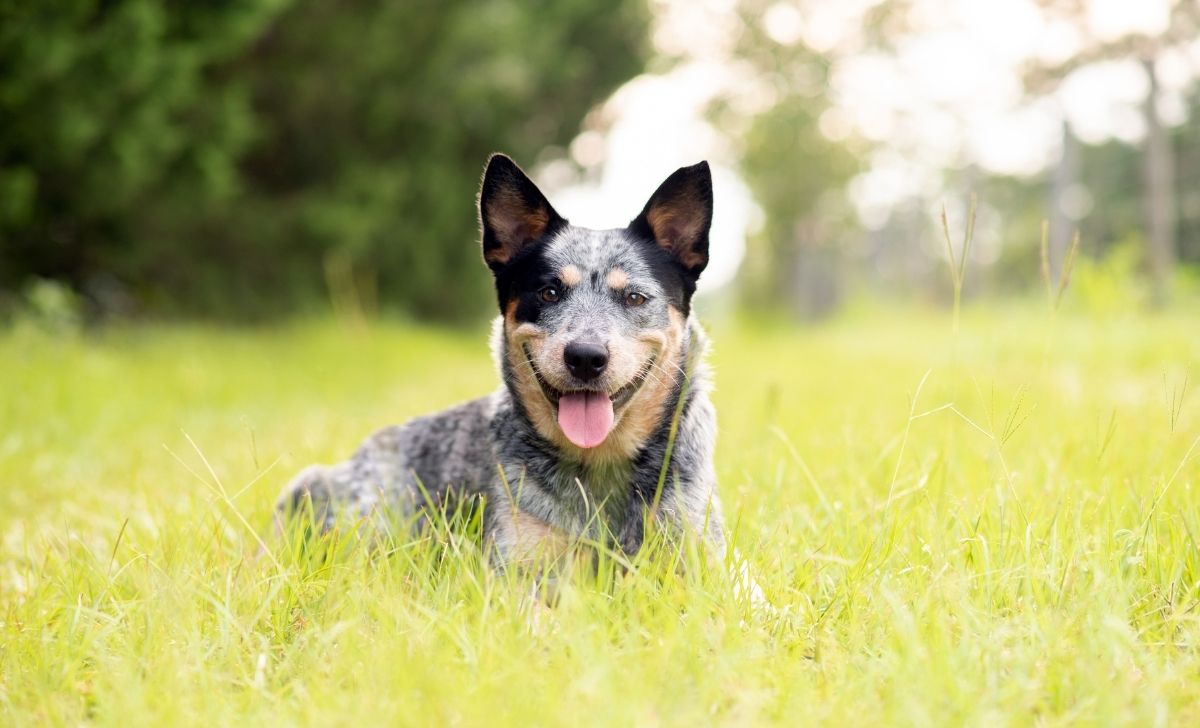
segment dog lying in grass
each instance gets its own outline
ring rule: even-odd
[[[664,181],[637,216],[624,229],[592,230],[571,225],[511,159],[498,153],[487,162],[479,198],[483,258],[494,276],[499,309],[492,344],[503,384],[492,395],[373,433],[350,459],[336,465],[307,467],[285,488],[276,508],[284,515],[306,509],[323,530],[345,517],[359,518],[384,514],[417,521],[455,496],[482,496],[484,537],[495,565],[504,566],[562,552],[581,539],[605,543],[632,555],[643,546],[648,521],[669,532],[697,534],[721,556],[725,546],[712,457],[716,429],[704,361],[705,335],[689,312],[697,281],[707,263],[713,203],[711,176],[707,162],[677,170]]]

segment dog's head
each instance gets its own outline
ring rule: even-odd
[[[654,429],[681,373],[686,321],[698,278],[707,263],[713,199],[710,172],[706,162],[679,169],[664,181],[637,217],[623,229],[593,230],[572,226],[556,212],[538,188],[510,158],[498,154],[491,157],[485,170],[479,201],[484,258],[494,275],[503,324],[500,352],[508,385],[542,436],[583,457],[630,457]]]

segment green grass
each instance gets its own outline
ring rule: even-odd
[[[354,333],[325,322],[234,332],[198,327],[115,329],[84,337],[54,337],[21,329],[0,335],[0,723],[137,725],[330,724],[703,724],[711,722],[853,725],[1197,724],[1200,720],[1200,404],[1184,383],[1200,361],[1195,314],[1095,317],[966,308],[956,336],[949,316],[906,311],[847,315],[837,322],[801,331],[724,323],[714,326],[721,489],[736,543],[779,613],[758,612],[737,596],[720,569],[693,568],[669,579],[644,560],[633,571],[569,580],[559,604],[532,624],[519,580],[492,576],[472,539],[449,534],[373,552],[346,539],[341,550],[305,554],[271,537],[269,508],[282,483],[300,466],[345,457],[371,429],[484,393],[494,386],[483,333],[451,334],[387,323]]]

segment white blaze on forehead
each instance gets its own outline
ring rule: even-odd
[[[570,264],[563,267],[559,273],[559,277],[563,284],[569,286],[576,286],[582,281],[582,274],[577,265]]]
[[[557,235],[548,247],[547,260],[562,268],[572,264],[582,273],[594,268],[606,246],[603,236],[600,232],[576,227],[569,227]]]
[[[611,288],[616,289],[622,289],[626,287],[629,281],[629,277],[623,268],[613,268],[608,274],[606,278],[607,285]]]

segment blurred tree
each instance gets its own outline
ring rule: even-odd
[[[1116,38],[1103,40],[1092,36],[1088,28],[1088,6],[1080,0],[1037,0],[1046,18],[1070,25],[1085,43],[1083,50],[1074,54],[1065,62],[1053,64],[1033,63],[1027,71],[1025,81],[1027,90],[1039,95],[1053,92],[1073,71],[1098,62],[1132,58],[1142,63],[1149,84],[1142,116],[1146,128],[1142,154],[1141,178],[1148,261],[1151,274],[1155,302],[1161,304],[1168,298],[1170,281],[1177,254],[1177,232],[1174,152],[1171,148],[1170,135],[1159,116],[1158,105],[1160,96],[1157,65],[1163,54],[1173,50],[1186,50],[1200,33],[1200,4],[1192,0],[1172,0],[1169,19],[1163,31],[1156,34],[1131,32]]]
[[[1179,216],[1179,260],[1200,266],[1200,84],[1195,84],[1192,89],[1189,100],[1189,118],[1193,121],[1176,128],[1173,132],[1173,148],[1178,150],[1177,165],[1177,208]]]
[[[1096,258],[1132,256],[1135,261],[1144,261],[1147,244],[1144,201],[1139,180],[1145,159],[1142,148],[1114,140],[1096,146],[1075,141],[1070,176],[1083,184],[1074,191],[1076,199],[1068,201],[1054,189],[1062,190],[1062,163],[1035,177],[1021,178],[990,176],[980,190],[980,198],[1006,213],[1001,217],[1002,237],[1005,242],[1002,257],[992,272],[1002,287],[1015,290],[1022,281],[1028,286],[1035,279],[1030,276],[1030,261],[1036,259],[1044,204],[1040,199],[1050,189],[1050,199],[1071,210],[1051,209],[1051,226],[1057,211],[1069,236],[1080,229],[1084,255]],[[1194,265],[1200,262],[1200,124],[1193,121],[1170,130],[1171,147],[1177,151],[1174,161],[1176,177],[1173,207],[1177,210],[1177,257],[1180,262]],[[1189,118],[1200,119],[1200,84],[1191,90]]]
[[[31,276],[57,277],[89,292],[108,280],[151,309],[234,314],[285,312],[328,289],[334,298],[368,306],[377,285],[379,299],[420,316],[459,320],[487,310],[486,273],[478,261],[474,197],[485,156],[502,148],[529,165],[571,139],[591,105],[641,68],[646,8],[642,2],[475,0],[260,0],[256,3],[166,4],[144,0],[62,2],[6,10],[0,37],[0,115],[0,181],[6,202],[0,205],[0,285],[12,285]]]
[[[831,105],[828,95],[829,56],[812,50],[797,38],[784,36],[768,27],[771,1],[746,0],[740,5],[745,28],[739,43],[739,59],[751,63],[761,87],[739,91],[771,100],[745,124],[737,121],[737,98],[717,108],[721,128],[746,130],[731,136],[745,180],[765,216],[763,227],[752,239],[741,272],[742,291],[748,304],[763,306],[784,305],[800,317],[815,317],[830,312],[839,302],[848,255],[847,232],[855,227],[844,189],[850,178],[859,170],[862,151],[853,140],[833,141],[821,130],[820,117]]]
[[[742,167],[747,183],[765,216],[763,228],[751,242],[743,272],[743,289],[749,303],[763,306],[783,302],[794,312],[805,318],[829,313],[838,304],[842,290],[844,267],[848,257],[846,230],[852,226],[852,215],[842,191],[858,167],[856,159],[845,147],[829,142],[819,131],[817,112],[821,107],[808,97],[790,95],[756,118],[742,140]]]
[[[126,256],[160,242],[129,238],[131,219],[149,200],[162,197],[167,189],[186,189],[198,205],[228,189],[237,175],[237,159],[251,141],[252,115],[247,94],[238,84],[211,82],[212,69],[236,56],[264,29],[282,4],[277,0],[250,0],[242,3],[166,4],[153,0],[47,0],[43,2],[7,2],[0,6],[0,287],[16,285],[31,276],[60,279],[76,287],[103,290]]]
[[[1200,159],[1195,152],[1199,108],[1190,109],[1191,122],[1169,130],[1159,116],[1161,60],[1172,54],[1176,62],[1188,56],[1200,30],[1200,4],[1192,0],[1170,0],[1168,21],[1160,33],[1130,32],[1119,38],[1100,38],[1091,32],[1089,15],[1092,5],[1084,0],[1034,0],[1043,22],[1055,24],[1060,32],[1077,37],[1081,47],[1062,63],[1033,59],[1024,70],[1025,88],[1032,100],[1055,95],[1066,78],[1083,67],[1114,61],[1141,64],[1150,90],[1140,112],[1148,133],[1139,149],[1117,141],[1091,146],[1082,144],[1068,123],[1062,125],[1062,157],[1051,170],[1021,179],[990,175],[976,181],[984,214],[989,206],[1005,213],[994,218],[1003,246],[997,264],[979,271],[1004,290],[1031,285],[1038,280],[1024,261],[1037,259],[1041,218],[1050,218],[1051,263],[1056,275],[1076,228],[1082,228],[1084,250],[1090,253],[1128,255],[1115,247],[1133,248],[1149,269],[1157,302],[1165,300],[1175,260],[1195,261],[1200,199],[1195,191]],[[864,13],[855,34],[865,48],[891,58],[930,21],[921,19],[933,6],[918,0],[883,0]],[[868,237],[888,238],[888,245],[898,247],[927,234],[914,226],[905,232],[907,211],[902,207],[893,210],[884,229]],[[917,210],[917,218],[930,218],[927,204]],[[845,49],[835,48],[834,63],[846,54]],[[956,172],[943,169],[944,180],[952,180]],[[787,4],[804,8],[804,0],[790,0]]]

